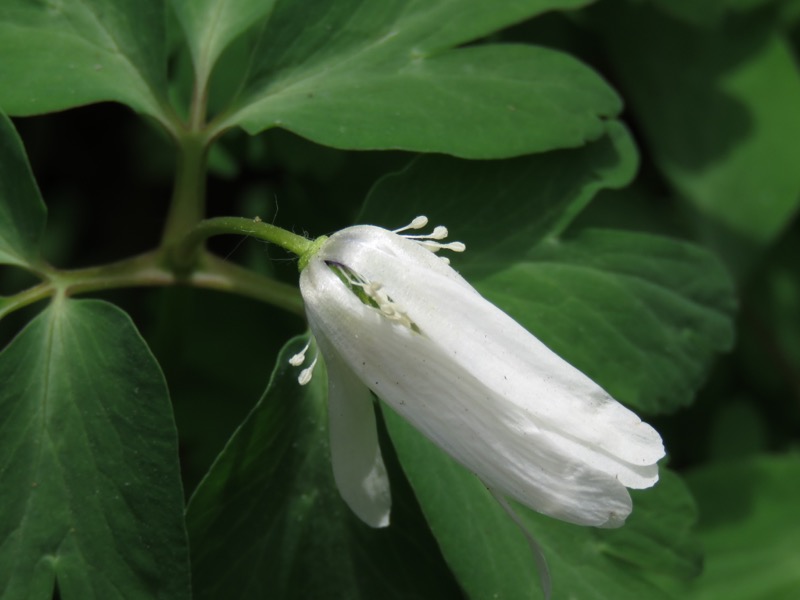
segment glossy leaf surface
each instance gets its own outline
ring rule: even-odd
[[[56,586],[62,600],[103,600],[145,598],[189,600],[188,550],[183,522],[183,499],[177,460],[177,440],[166,386],[157,364],[128,317],[116,307],[101,301],[60,299],[31,322],[0,354],[0,411],[4,416],[0,429],[3,462],[0,466],[0,485],[4,491],[4,508],[0,522],[0,593],[3,597],[51,600]]]

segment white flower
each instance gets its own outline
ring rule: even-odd
[[[309,324],[328,369],[332,461],[335,478],[342,497],[362,520],[375,527],[388,525],[391,500],[388,481],[379,449],[370,390],[492,489],[541,513],[576,524],[604,527],[619,527],[633,509],[627,488],[648,488],[658,480],[657,462],[665,453],[658,433],[481,295],[434,252],[439,249],[463,250],[463,245],[440,243],[448,231],[437,227],[430,236],[402,236],[399,232],[424,226],[428,221],[420,216],[409,227],[394,232],[372,226],[357,226],[342,230],[324,241],[301,273],[300,284]],[[304,351],[291,361],[298,366],[305,360]],[[308,367],[300,377],[307,382],[313,367]]]

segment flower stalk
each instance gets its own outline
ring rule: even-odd
[[[181,241],[176,248],[176,256],[183,257],[189,256],[209,238],[217,235],[234,234],[252,237],[273,243],[301,257],[313,247],[316,242],[279,227],[264,222],[259,219],[249,219],[241,217],[216,217],[199,222]]]

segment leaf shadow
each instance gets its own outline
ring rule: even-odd
[[[662,161],[688,171],[701,171],[723,160],[754,132],[756,124],[750,109],[738,98],[728,80],[748,67],[748,62],[768,44],[774,31],[775,11],[768,8],[744,14],[731,14],[714,25],[703,27],[693,25],[662,13],[649,5],[631,6],[627,3],[606,3],[588,12],[611,61],[610,74],[628,102],[630,112],[642,128],[643,137],[659,140],[653,147]]]

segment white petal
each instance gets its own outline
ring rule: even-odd
[[[334,234],[301,275],[301,288],[314,334],[324,336],[364,383],[427,436],[492,487],[545,514],[579,524],[612,527],[622,524],[632,508],[627,487],[648,487],[658,479],[656,461],[665,454],[658,433],[607,395],[602,389],[485,299],[449,266],[417,244],[380,228],[361,226]],[[377,282],[422,333],[386,319],[376,310],[363,304],[323,262],[343,263],[370,282]]]
[[[370,280],[380,281],[387,292],[427,336],[449,351],[451,359],[526,412],[532,412],[540,426],[558,431],[569,438],[594,445],[601,452],[630,465],[630,469],[616,473],[627,487],[648,487],[657,480],[657,471],[647,468],[665,455],[659,434],[629,410],[614,400],[597,384],[548,348],[540,341],[498,308],[486,300],[452,269],[412,242],[379,228],[363,226],[344,230],[351,233],[350,239],[325,247],[326,253],[341,253],[346,264]],[[357,247],[352,238],[359,234],[365,240]]]
[[[358,263],[369,262],[371,258],[381,256],[398,262],[412,264],[418,270],[428,271],[430,275],[438,275],[459,284],[476,295],[476,290],[451,267],[441,260],[439,256],[425,249],[418,243],[386,230],[375,226],[362,225],[347,228],[336,233],[330,237],[317,256],[321,260],[337,260],[346,256],[349,260],[358,256]],[[406,284],[414,288],[421,288],[428,282],[402,276],[403,274],[396,270],[401,277],[400,285]],[[382,283],[386,283],[386,277],[378,277]],[[345,263],[355,268],[353,264]]]
[[[535,424],[529,422],[526,429],[508,428],[505,401],[450,360],[448,355],[428,338],[391,323],[374,310],[362,304],[324,264],[312,261],[301,276],[301,285],[330,289],[325,302],[306,302],[315,335],[325,334],[363,381],[396,410],[452,456],[474,472],[488,485],[543,513],[568,521],[588,525],[604,525],[610,521],[621,523],[630,511],[630,499],[624,486],[615,479],[560,451],[549,433],[536,430]],[[349,333],[357,323],[356,340]],[[340,294],[335,291],[337,287],[345,291]]]
[[[325,361],[328,374],[328,406],[331,456],[334,476],[340,495],[359,518],[372,527],[385,527],[389,525],[391,502],[389,482],[379,447],[373,403],[370,391],[341,359],[323,335],[315,334],[321,352]],[[318,330],[312,323],[312,330]]]

